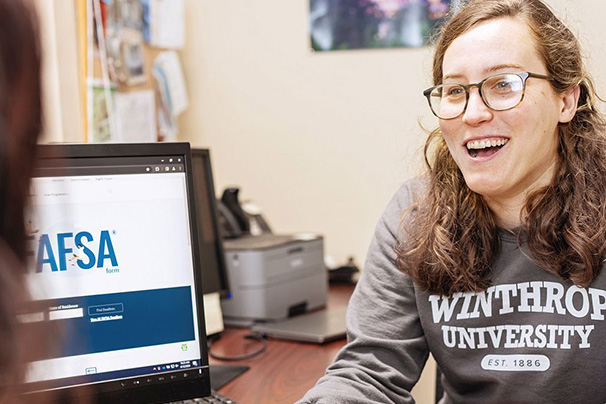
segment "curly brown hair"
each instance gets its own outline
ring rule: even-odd
[[[492,19],[507,17],[525,20],[534,37],[538,53],[547,67],[553,89],[560,93],[578,85],[580,90],[577,112],[571,122],[558,124],[559,147],[557,167],[551,184],[529,194],[520,218],[522,225],[518,232],[518,242],[526,244],[531,257],[538,266],[580,286],[588,286],[602,267],[606,243],[606,122],[595,106],[596,95],[592,81],[584,68],[579,44],[573,33],[557,18],[549,7],[539,0],[469,0],[444,25],[437,40],[433,63],[433,84],[441,84],[444,53],[455,39],[480,23]],[[424,290],[445,295],[461,291],[474,291],[488,288],[492,264],[499,252],[500,243],[496,218],[482,196],[470,190],[450,153],[439,128],[430,133],[425,146],[425,158],[428,171],[428,190],[426,198],[415,206],[415,215],[404,214],[408,220],[401,222],[410,238],[398,247],[398,265],[414,279]]]

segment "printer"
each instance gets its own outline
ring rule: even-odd
[[[227,273],[230,281],[231,299],[222,299],[221,306],[226,323],[246,325],[258,321],[273,321],[282,319],[327,305],[328,274],[324,263],[323,240],[322,236],[308,233],[285,235],[267,233],[255,236],[249,235],[239,238],[224,240],[223,247],[225,252]]]

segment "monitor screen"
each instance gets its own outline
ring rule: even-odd
[[[194,187],[198,221],[199,249],[203,290],[204,294],[218,293],[223,297],[229,297],[229,286],[219,225],[210,156],[210,152],[206,149],[191,149]]]
[[[63,336],[55,354],[31,364],[26,378],[30,390],[65,389],[82,386],[103,385],[104,390],[119,393],[145,386],[149,391],[162,391],[162,384],[186,378],[199,380],[196,387],[188,381],[186,389],[200,390],[207,379],[208,363],[203,313],[199,283],[199,269],[193,201],[189,144],[169,144],[41,146],[39,162],[31,186],[31,205],[26,220],[32,258],[27,278],[33,300],[44,309],[37,313],[28,313],[21,319],[24,323],[42,321],[58,325]]]

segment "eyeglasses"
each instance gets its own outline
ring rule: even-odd
[[[548,76],[527,72],[520,72],[516,73],[503,73],[490,76],[477,83],[471,83],[466,85],[458,84],[443,84],[429,88],[423,92],[434,115],[443,120],[455,119],[464,113],[467,107],[471,88],[477,87],[482,100],[488,108],[497,111],[509,110],[520,104],[523,99],[526,85],[526,81],[529,77],[548,80],[553,80]]]

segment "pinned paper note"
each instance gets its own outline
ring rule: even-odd
[[[149,26],[149,44],[155,47],[174,49],[183,49],[185,37],[184,6],[183,0],[148,0],[147,19]]]
[[[153,68],[155,76],[157,71],[165,78],[170,106],[170,110],[174,116],[177,116],[185,110],[188,106],[188,97],[179,56],[176,51],[166,51],[159,54],[155,59]]]
[[[152,142],[157,140],[157,131],[155,115],[155,107],[154,94],[152,90],[139,91],[114,94],[114,101],[116,116],[117,137],[120,142]]]

